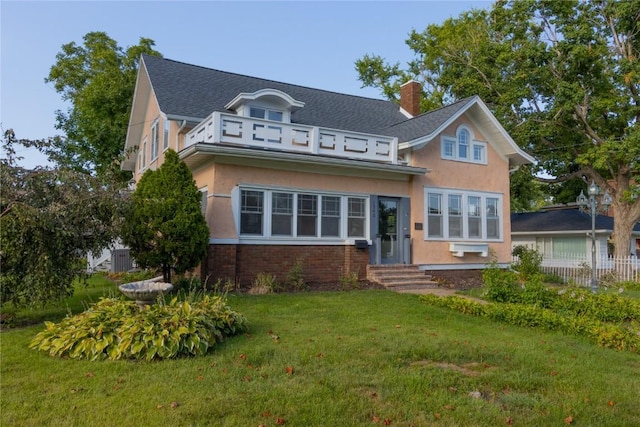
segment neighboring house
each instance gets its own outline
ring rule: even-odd
[[[493,255],[503,264],[511,261],[511,240],[509,172],[534,160],[519,148],[480,99],[473,96],[432,112],[419,114],[421,86],[413,81],[402,86],[400,103],[348,95],[205,68],[143,54],[140,63],[125,149],[132,150],[122,167],[133,172],[137,182],[147,168],[156,169],[163,160],[163,150],[174,148],[190,169],[203,195],[203,208],[210,230],[210,246],[202,274],[217,278],[250,282],[258,272],[274,273],[281,279],[299,260],[307,281],[334,281],[354,271],[362,278],[370,264],[413,264],[424,270],[466,270],[483,268]]]
[[[511,240],[513,246],[524,245],[537,248],[545,258],[562,259],[575,259],[583,256],[588,258],[591,253],[592,238],[591,240],[592,222],[591,215],[574,208],[567,209],[511,214]],[[595,219],[596,255],[598,259],[609,256],[608,241],[614,229],[614,218],[603,215],[597,215]],[[621,256],[632,254],[640,255],[637,251],[636,242],[640,240],[640,224],[636,224],[632,232],[631,245],[628,251],[622,251]]]

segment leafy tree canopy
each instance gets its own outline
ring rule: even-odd
[[[172,270],[181,274],[196,267],[205,257],[209,238],[209,231],[201,209],[201,195],[186,164],[180,160],[176,152],[170,149],[164,153],[166,159],[157,170],[147,170],[137,184],[137,187],[131,198],[130,210],[126,216],[123,234],[123,242],[130,247],[132,256],[141,267],[162,268],[165,282],[170,282]]]
[[[139,59],[142,53],[161,56],[153,47],[156,42],[147,38],[140,38],[139,44],[123,49],[104,32],[89,32],[84,37],[83,46],[73,42],[63,45],[45,81],[54,85],[56,91],[61,94],[63,99],[70,102],[72,106],[66,112],[56,111],[56,128],[64,132],[64,137],[47,139],[48,144],[42,149],[52,161],[64,167],[79,171],[104,174],[120,156],[123,152],[135,85]]]
[[[423,109],[430,109],[468,96],[479,95],[519,145],[538,159],[537,167],[554,176],[547,182],[563,182],[576,178],[592,180],[612,194],[615,217],[614,244],[624,255],[628,249],[631,229],[640,218],[640,40],[640,0],[562,1],[535,0],[531,1],[497,1],[490,10],[472,10],[437,25],[430,25],[422,32],[413,31],[406,42],[417,56],[403,70],[399,64],[388,64],[381,56],[367,55],[355,62],[364,86],[378,87],[389,99],[396,99],[400,84],[412,78],[423,83],[424,94]]]
[[[18,141],[10,128],[4,134],[4,149],[7,157],[0,160],[0,179],[2,183],[0,200],[0,303],[11,301],[17,305],[44,304],[64,298],[73,292],[73,279],[86,271],[86,254],[90,252],[97,254],[115,240],[125,201],[119,191],[120,185],[111,185],[115,182],[105,175],[101,179],[68,169],[56,169],[40,168],[30,170],[17,166],[14,145],[18,143],[29,146],[29,141]]]

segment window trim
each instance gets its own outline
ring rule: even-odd
[[[165,118],[164,120],[163,137],[163,152],[170,148],[170,122],[169,120]]]
[[[250,241],[254,240],[269,241],[276,241],[296,243],[305,242],[343,242],[350,243],[356,240],[363,239],[369,240],[370,209],[370,196],[363,194],[327,192],[318,190],[296,189],[277,187],[267,187],[243,185],[236,187],[238,191],[234,192],[232,197],[237,201],[233,203],[234,209],[234,216],[237,226],[237,234],[240,241]],[[242,196],[244,191],[255,191],[262,192],[262,234],[241,233],[242,215]],[[273,212],[273,193],[292,194],[292,235],[273,234],[272,230]],[[315,196],[317,212],[315,216],[316,224],[316,236],[298,235],[298,204],[300,195],[305,196]],[[323,213],[322,209],[324,197],[338,197],[340,213],[339,219],[338,236],[323,236],[322,223]],[[349,220],[353,218],[349,214],[349,199],[363,199],[364,219],[363,236],[350,236],[348,228]]]
[[[441,135],[441,159],[446,160],[457,161],[469,163],[487,165],[487,149],[488,143],[484,141],[475,140],[475,135],[469,127],[465,125],[460,125],[456,130],[455,136],[447,135]],[[460,156],[460,151],[461,145],[460,140],[461,136],[465,131],[468,135],[468,139],[466,142],[466,157]],[[481,159],[475,159],[476,149],[479,149],[481,153]]]
[[[151,144],[150,149],[150,162],[154,161],[158,158],[159,154],[159,122],[157,118],[151,126],[150,135]]]
[[[424,222],[426,225],[423,237],[425,241],[465,241],[488,242],[500,242],[504,241],[504,222],[505,220],[503,210],[504,196],[500,193],[486,192],[467,190],[430,187],[424,187]],[[462,237],[449,236],[449,195],[458,195],[462,197]],[[481,225],[481,233],[480,237],[469,237],[469,205],[468,201],[469,197],[480,197]],[[495,221],[496,217],[489,217],[487,211],[487,199],[497,199],[497,205],[498,237],[487,237],[487,226],[489,218]],[[429,217],[438,217],[441,223],[439,235],[429,235]],[[440,199],[440,214],[431,214],[429,211],[429,200],[432,195],[438,195]]]

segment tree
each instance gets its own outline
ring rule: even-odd
[[[45,81],[53,84],[57,92],[61,94],[63,99],[70,102],[72,106],[66,112],[56,111],[56,128],[64,132],[64,137],[52,139],[44,151],[52,161],[64,167],[79,171],[103,174],[112,166],[114,160],[118,159],[123,152],[134,91],[139,59],[142,53],[162,56],[152,48],[155,44],[153,40],[146,38],[140,38],[139,44],[123,49],[104,32],[89,32],[83,37],[84,45],[78,45],[74,42],[63,45]]]
[[[135,191],[132,195],[130,210],[126,216],[122,237],[125,245],[129,246],[133,257],[141,267],[162,268],[164,281],[170,283],[172,270],[180,275],[196,267],[203,259],[206,254],[209,237],[209,231],[201,209],[201,194],[197,187],[187,166],[179,158],[174,150],[166,150],[164,163],[155,171],[147,170],[138,183]]]
[[[475,94],[482,98],[518,144],[537,158],[539,167],[554,178],[537,178],[541,182],[558,183],[577,178],[595,182],[612,195],[615,218],[614,242],[616,250],[625,255],[630,245],[631,230],[640,217],[640,72],[640,0],[563,1],[536,0],[532,1],[497,1],[490,10],[472,10],[438,25],[429,25],[422,34],[413,30],[407,42],[417,57],[402,71],[399,64],[389,65],[380,56],[368,55],[357,61],[356,66],[364,85],[379,88],[392,99],[397,95],[399,84],[410,78],[423,82],[426,91],[423,106],[437,106]]]
[[[14,131],[10,129],[4,132],[4,149],[7,157],[0,160],[0,179],[2,183],[0,200],[0,303],[11,301],[17,305],[44,304],[69,296],[73,291],[73,279],[86,271],[86,253],[97,254],[117,237],[119,215],[125,202],[119,190],[119,185],[111,185],[108,175],[99,180],[95,177],[68,169],[37,168],[33,170],[25,169],[16,165],[15,144],[30,146],[33,142],[16,139]]]

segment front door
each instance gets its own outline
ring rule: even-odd
[[[401,262],[398,229],[398,215],[399,199],[393,198],[385,198],[381,197],[378,199],[379,221],[379,226],[378,230],[381,241],[380,248],[381,264],[395,264]]]

